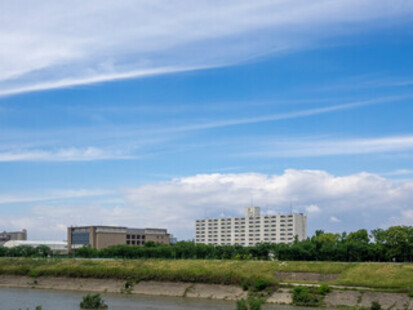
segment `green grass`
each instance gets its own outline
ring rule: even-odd
[[[293,261],[284,261],[282,262],[275,262],[275,271],[284,272],[307,272],[325,274],[338,274],[344,272],[344,271],[353,267],[359,263],[328,262],[323,262]]]
[[[135,281],[144,280],[173,281],[240,285],[247,283],[253,284],[257,279],[262,279],[272,286],[278,285],[273,273],[278,271],[287,272],[310,272],[326,274],[340,274],[339,278],[328,284],[338,284],[352,286],[362,286],[380,289],[396,289],[401,291],[410,292],[413,288],[413,264],[342,263],[332,262],[279,262],[261,261],[215,260],[164,260],[160,259],[140,260],[122,260],[54,259],[50,260],[38,259],[16,259],[0,258],[0,274],[26,275],[34,277],[41,276],[50,276],[98,278],[131,279]]]
[[[341,273],[340,277],[336,282],[337,284],[346,285],[352,285],[372,287],[394,288],[413,289],[413,264],[387,264],[365,263],[363,264],[358,264],[352,268],[350,268]],[[357,284],[354,284],[355,280]]]

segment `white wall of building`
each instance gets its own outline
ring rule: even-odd
[[[4,247],[11,248],[17,247],[20,246],[27,246],[34,247],[43,246],[41,245],[47,246],[53,251],[67,251],[67,242],[51,241],[40,241],[14,240],[10,240],[12,241],[7,241],[4,245]]]
[[[307,238],[306,230],[306,215],[297,213],[289,214],[266,215],[260,216],[260,211],[259,207],[248,207],[246,210],[246,217],[206,219],[195,220],[195,242],[198,243],[218,245],[233,245],[237,244],[245,246],[255,245],[259,243],[292,243],[296,235],[300,241]]]

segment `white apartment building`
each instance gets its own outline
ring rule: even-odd
[[[260,243],[292,243],[296,235],[300,241],[307,239],[307,230],[306,215],[301,213],[268,215],[260,216],[260,207],[247,207],[245,211],[245,217],[206,219],[196,220],[195,227],[195,243],[218,245],[233,245],[237,244],[245,246],[251,246]]]

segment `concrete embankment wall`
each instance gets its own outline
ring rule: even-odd
[[[195,298],[203,298],[227,300],[236,300],[242,298],[246,298],[248,294],[238,286],[208,284],[171,282],[141,281],[133,286],[127,293],[157,296],[169,296]],[[81,278],[71,278],[41,277],[35,278],[24,276],[16,276],[0,275],[0,287],[28,288],[41,289],[50,289],[106,293],[125,293],[125,280]],[[384,308],[399,309],[413,309],[413,298],[408,297],[407,294],[395,293],[369,292],[364,292],[348,290],[335,290],[326,296],[324,301],[327,306],[370,306],[372,301],[378,301]],[[291,288],[281,288],[267,299],[267,303],[284,304],[290,304],[292,300]]]

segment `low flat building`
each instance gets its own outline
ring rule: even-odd
[[[11,232],[7,232],[5,231],[0,233],[0,246],[4,246],[4,245],[7,241],[14,240],[27,240],[27,230],[25,229],[21,230],[23,231]]]
[[[157,243],[168,244],[170,243],[170,236],[166,229],[150,228],[133,228],[110,226],[86,226],[82,227],[68,227],[68,248],[72,249],[88,245],[98,250],[115,245],[126,245],[143,246],[145,242],[152,241]]]
[[[61,253],[67,253],[68,246],[66,242],[62,241],[37,241],[17,240],[10,240],[5,243],[3,247],[12,248],[20,246],[29,246],[35,248],[39,246],[45,246],[49,247],[51,251]]]
[[[195,243],[218,245],[235,245],[252,246],[261,243],[292,243],[296,237],[301,241],[307,239],[307,233],[306,214],[298,213],[267,215],[261,216],[259,207],[247,207],[245,211],[245,217],[205,219],[196,220],[195,225]]]

